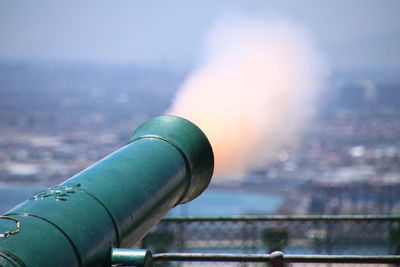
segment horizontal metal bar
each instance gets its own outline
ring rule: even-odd
[[[281,252],[275,252],[271,254],[223,254],[201,253],[171,253],[153,254],[153,262],[162,261],[178,261],[201,262],[262,262],[264,263],[269,262],[296,263],[348,263],[371,264],[393,264],[400,263],[400,256],[386,256],[388,255],[377,256],[341,255],[297,255],[293,254],[286,255]]]
[[[283,259],[284,262],[301,263],[355,263],[374,264],[372,263],[379,264],[389,264],[400,263],[400,256],[389,256],[385,255],[377,256],[371,256],[349,255],[285,255]]]
[[[159,254],[153,254],[153,261],[198,261],[219,262],[270,262],[271,260],[270,254],[223,254],[201,253],[163,253]]]
[[[378,221],[400,221],[400,216],[390,215],[326,215],[310,216],[306,215],[302,216],[294,216],[274,215],[269,216],[233,216],[211,217],[167,217],[162,220],[164,222],[178,222],[201,221],[328,221],[367,221],[371,220]]]

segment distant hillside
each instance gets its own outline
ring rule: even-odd
[[[88,117],[85,122],[113,122],[135,117],[148,117],[162,114],[171,103],[176,90],[183,82],[188,73],[179,73],[165,69],[147,69],[132,65],[105,65],[50,62],[20,62],[0,61],[0,124],[9,124],[18,123],[22,115],[26,123],[38,124],[67,123],[73,124],[76,119],[82,116]],[[331,76],[331,90],[327,90],[321,97],[321,111],[335,112],[339,109],[347,109],[351,110],[368,107],[388,107],[392,109],[400,109],[400,83],[386,79],[384,74],[376,73],[337,73]],[[373,100],[366,98],[365,88],[360,81],[367,78],[374,83],[376,94]],[[60,116],[65,120],[60,123]]]
[[[81,116],[94,116],[94,120],[113,121],[121,119],[125,120],[137,116],[153,116],[162,114],[170,104],[176,90],[185,76],[165,69],[145,69],[130,65],[108,65],[52,63],[12,62],[0,62],[0,123],[17,123],[21,116],[27,117],[34,124],[50,124],[59,119],[60,116],[75,119]]]
[[[44,63],[36,64],[25,62],[0,62],[0,110],[16,111],[43,110],[91,110],[102,111],[111,109],[115,112],[130,111],[144,111],[154,113],[161,113],[169,104],[176,88],[180,83],[184,76],[164,69],[141,69],[135,66],[101,65],[53,63]]]

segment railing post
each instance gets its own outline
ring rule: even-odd
[[[284,254],[284,253],[280,251],[276,251],[270,254],[270,255],[272,267],[283,267],[284,265],[284,260],[283,262]]]

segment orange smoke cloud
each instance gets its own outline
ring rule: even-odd
[[[192,121],[200,127],[208,137],[214,150],[216,167],[215,172],[216,176],[242,174],[248,169],[265,165],[273,159],[282,147],[295,141],[314,111],[316,94],[322,87],[322,80],[324,72],[314,48],[305,30],[289,22],[280,20],[255,20],[231,17],[217,24],[208,37],[206,57],[200,67],[190,75],[179,90],[172,106],[166,113],[183,117]]]

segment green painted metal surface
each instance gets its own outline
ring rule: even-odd
[[[117,248],[112,250],[112,254],[111,258],[112,262],[112,265],[119,266],[125,266],[146,267],[152,267],[153,265],[153,261],[152,254],[149,250],[137,249],[123,249]]]
[[[111,266],[111,249],[117,247],[131,245],[137,242],[174,206],[194,199],[207,187],[213,173],[213,156],[211,147],[207,139],[200,129],[185,119],[169,116],[161,116],[148,121],[138,128],[125,146],[59,185],[41,192],[4,214],[15,219],[20,223],[20,232],[0,238],[0,263],[5,266]],[[15,230],[15,222],[0,218],[0,234]]]

